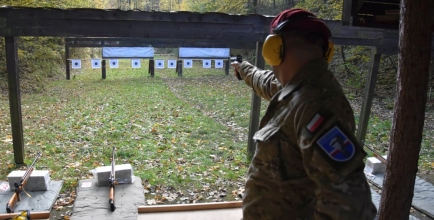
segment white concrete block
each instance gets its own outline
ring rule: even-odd
[[[132,183],[133,177],[133,172],[131,164],[121,164],[115,166],[115,178],[119,184]],[[101,166],[103,167],[98,167],[93,170],[94,179],[96,180],[98,186],[109,186],[109,181],[111,170],[111,166]]]
[[[375,157],[368,157],[366,161],[365,170],[364,168],[365,172],[367,172],[373,174],[384,174],[386,169],[386,165],[380,161],[380,160]],[[385,156],[382,157],[386,158]]]
[[[24,190],[29,191],[47,191],[48,186],[50,181],[50,174],[48,170],[34,170],[31,174],[24,188]],[[14,182],[20,183],[19,182],[25,173],[25,171],[19,171],[13,171],[7,176],[11,192],[15,190]]]

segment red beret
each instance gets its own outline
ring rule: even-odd
[[[271,29],[270,32],[273,33],[275,28],[284,21],[289,20],[287,25],[284,26],[284,28],[278,31],[289,30],[302,30],[318,34],[322,36],[328,40],[331,36],[331,32],[327,26],[323,21],[319,19],[312,13],[302,9],[289,9],[284,11],[283,11],[275,17],[272,21],[270,25]]]

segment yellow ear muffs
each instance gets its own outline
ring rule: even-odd
[[[333,42],[332,43],[329,39],[328,44],[328,48],[326,52],[325,57],[328,63],[330,63],[333,57],[334,52],[335,50]]]
[[[262,50],[262,55],[266,63],[272,66],[277,66],[281,63],[283,56],[284,50],[282,37],[276,34],[271,34],[269,35],[268,35],[264,42]]]

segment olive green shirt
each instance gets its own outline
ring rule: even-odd
[[[298,72],[284,88],[275,77],[272,71],[262,70],[246,62],[241,63],[240,75],[248,86],[253,88],[256,94],[270,102],[266,112],[260,123],[260,127],[253,138],[257,143],[256,150],[248,171],[243,202],[243,219],[310,219],[371,220],[375,218],[377,210],[372,202],[370,188],[363,172],[366,153],[354,138],[355,124],[353,111],[341,88],[340,84],[329,70],[326,60],[320,59],[310,62]]]

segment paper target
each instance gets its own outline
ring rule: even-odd
[[[132,68],[140,68],[141,66],[141,61],[138,59],[133,59],[131,60],[132,64]]]
[[[119,66],[118,60],[116,59],[111,59],[109,60],[110,64],[110,68],[118,68]]]
[[[184,61],[184,68],[192,68],[193,66],[193,60],[189,59],[185,60]]]
[[[77,69],[81,68],[81,60],[71,60],[72,66],[73,69]]]
[[[223,68],[223,60],[214,60],[215,68]]]
[[[164,67],[164,60],[156,60],[155,63],[155,68],[163,69]]]
[[[176,68],[176,60],[168,60],[168,68]]]
[[[211,60],[203,60],[203,68],[211,68]]]
[[[92,68],[101,68],[101,60],[99,59],[93,59],[91,60]]]

